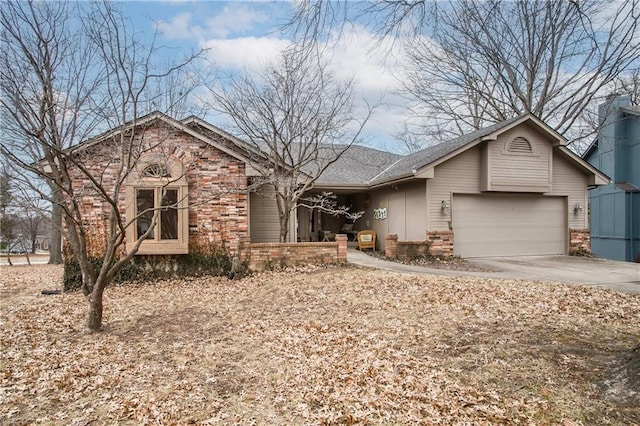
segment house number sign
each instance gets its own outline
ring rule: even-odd
[[[387,208],[379,208],[373,210],[373,215],[374,219],[381,220],[387,219]]]

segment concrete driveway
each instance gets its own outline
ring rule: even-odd
[[[532,280],[555,281],[565,283],[587,285],[593,285],[611,289],[615,291],[640,294],[640,264],[636,263],[615,261],[603,259],[568,256],[520,256],[516,257],[484,258],[468,259],[469,262],[492,270],[499,274],[509,278]]]
[[[598,286],[620,292],[640,294],[640,263],[620,262],[602,259],[567,256],[528,256],[483,258],[467,259],[468,262],[490,270],[493,272],[478,272],[443,270],[403,264],[387,261],[350,249],[348,253],[348,262],[359,266],[368,267],[406,273],[426,273],[450,276],[471,276],[475,277],[548,281],[573,284]]]

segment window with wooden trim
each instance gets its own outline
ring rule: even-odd
[[[179,189],[175,188],[168,188],[159,187],[155,188],[140,188],[136,189],[136,240],[143,237],[147,240],[178,240],[178,235],[179,218],[178,209],[178,195]],[[148,235],[147,232],[154,222],[154,215],[158,217],[155,218],[155,224]]]
[[[532,153],[533,151],[531,143],[527,139],[520,136],[515,138],[509,143],[507,151],[513,153]]]
[[[141,162],[138,172],[132,174],[127,191],[127,216],[133,220],[127,231],[127,239],[132,246],[139,239],[143,239],[137,254],[188,254],[188,204],[187,200],[188,188],[181,164],[176,161],[168,161],[164,158],[162,162],[155,162],[151,161]]]

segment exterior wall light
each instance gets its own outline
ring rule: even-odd
[[[583,208],[580,203],[576,203],[574,206],[574,214],[580,214],[583,210]]]
[[[442,213],[447,213],[450,211],[450,207],[448,202],[444,200],[441,203],[441,209]]]

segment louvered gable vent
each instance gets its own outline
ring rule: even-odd
[[[515,137],[511,142],[508,150],[509,152],[526,153],[532,153],[532,148],[531,144],[526,138],[522,137]]]

